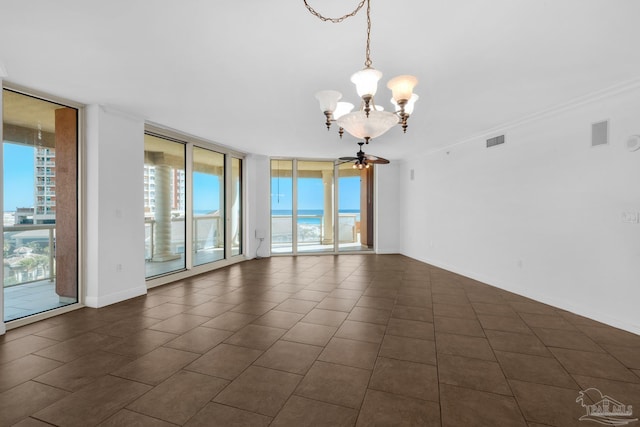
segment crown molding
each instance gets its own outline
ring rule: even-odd
[[[457,146],[494,136],[498,134],[504,133],[508,130],[533,122],[601,100],[640,88],[640,76],[608,87],[573,99],[569,101],[521,117],[490,128],[437,149],[424,151],[420,154],[430,155],[439,152],[445,152],[456,146]]]
[[[140,122],[144,123],[147,118],[143,116],[111,105],[106,105],[100,104],[99,106],[101,110],[108,114],[113,115],[136,122]]]

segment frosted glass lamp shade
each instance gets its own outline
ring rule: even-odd
[[[393,113],[371,110],[368,117],[364,111],[359,111],[346,114],[337,120],[337,124],[344,129],[350,134],[359,139],[371,138],[375,138],[383,134],[398,123],[398,117]]]
[[[356,86],[357,93],[361,97],[368,95],[370,96],[374,96],[377,90],[377,83],[382,76],[381,72],[375,69],[371,68],[366,68],[355,73],[351,76],[351,80]]]
[[[405,113],[411,115],[413,112],[415,105],[416,101],[420,98],[417,94],[413,94],[405,106]]]
[[[412,115],[415,106],[415,102],[420,98],[417,94],[412,94],[411,98],[408,101],[405,105],[404,109],[406,114]],[[391,102],[394,106],[396,110],[397,111],[401,110],[398,104],[395,99],[391,98]]]
[[[340,92],[332,90],[324,90],[316,93],[315,96],[318,100],[320,105],[320,108],[323,113],[327,111],[334,112],[336,109],[338,101],[342,98],[342,94]]]
[[[334,112],[333,113],[333,118],[336,120],[348,113],[350,113],[354,106],[353,104],[346,102],[337,102],[337,105]]]
[[[392,92],[393,99],[398,103],[403,100],[409,100],[413,92],[414,87],[417,85],[418,81],[416,77],[408,75],[403,75],[392,78],[388,83],[387,86]]]

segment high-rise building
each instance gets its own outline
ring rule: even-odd
[[[51,148],[36,148],[35,153],[34,202],[34,209],[33,224],[55,224],[56,202],[56,184],[55,149]]]

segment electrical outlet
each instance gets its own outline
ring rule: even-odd
[[[256,229],[255,232],[255,238],[258,239],[263,239],[266,237],[265,232],[263,229]]]
[[[639,213],[637,212],[623,212],[621,218],[623,223],[638,223],[639,221]]]

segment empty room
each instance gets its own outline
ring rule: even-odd
[[[448,0],[319,0],[223,2],[0,0],[1,203],[3,215],[0,308],[0,426],[329,426],[547,426],[636,425],[640,416],[640,59],[638,44],[638,0]]]

